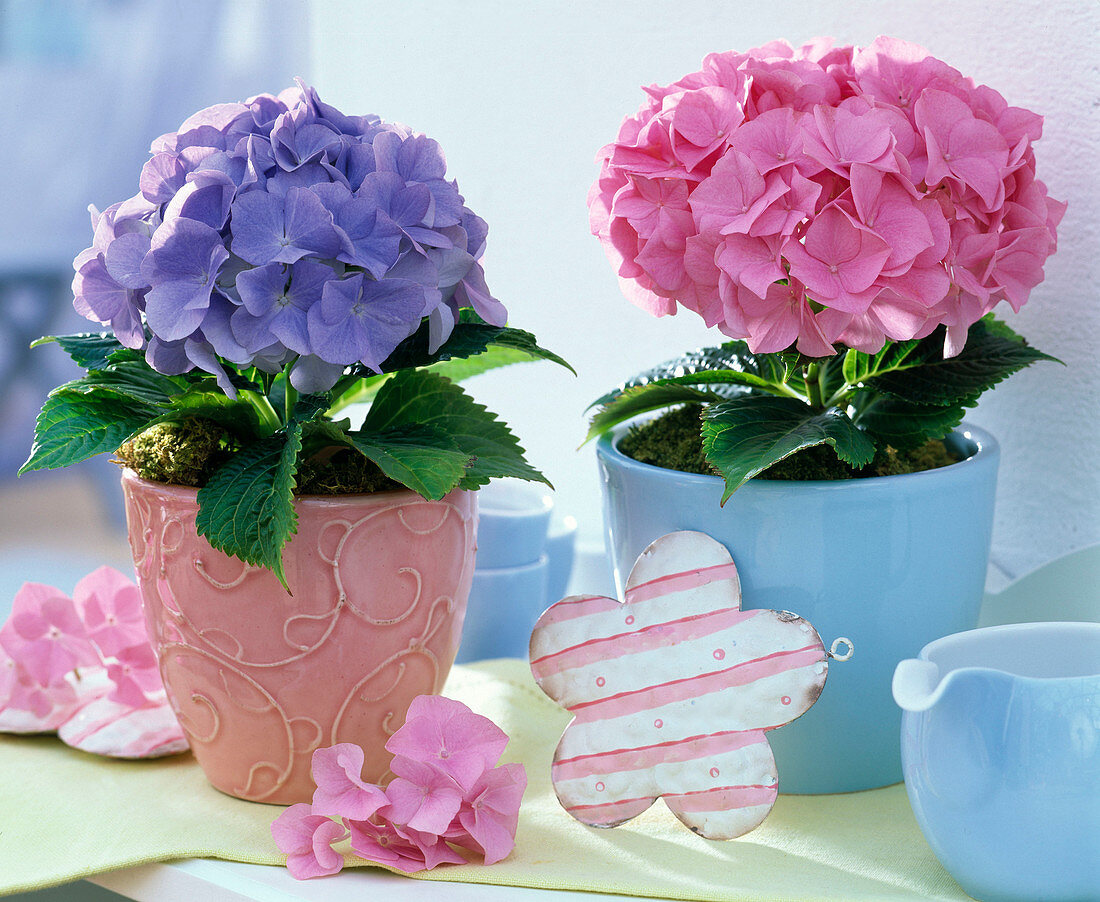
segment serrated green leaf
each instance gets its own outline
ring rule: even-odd
[[[429,500],[438,500],[456,487],[463,479],[472,458],[459,448],[454,439],[440,428],[423,424],[410,424],[377,432],[352,432],[347,437],[353,446],[379,467],[385,475],[406,486]]]
[[[242,450],[216,471],[205,486],[198,490],[199,509],[196,521],[197,530],[213,547],[248,563],[271,569],[288,590],[282,563],[282,549],[297,529],[297,517],[292,503],[298,454],[301,449],[301,423],[290,423],[285,433],[277,433]]]
[[[20,469],[20,474],[34,470],[64,467],[106,452],[111,452],[153,423],[161,410],[133,399],[110,393],[90,391],[86,393],[74,392],[55,392],[48,397],[37,419],[34,442],[30,456]]]
[[[928,353],[928,338],[922,341],[920,351],[911,358],[916,360],[913,366],[897,367],[867,380],[867,385],[874,390],[915,404],[946,406],[973,406],[981,394],[1012,374],[1036,361],[1056,359],[1031,347],[1019,337],[1007,337],[1001,327],[992,328],[983,320],[971,326],[965,346],[956,357],[942,358],[942,344],[939,353]],[[942,331],[929,336],[934,341],[942,341]]]
[[[539,345],[534,335],[521,329],[488,325],[465,310],[445,342],[434,352],[429,352],[430,340],[429,326],[426,322],[410,337],[402,341],[381,367],[383,372],[392,372],[415,367],[424,367],[443,361],[472,357],[483,353],[492,346],[509,349],[530,360],[546,360],[554,362],[575,373],[570,365],[559,356]]]
[[[726,396],[715,392],[695,388],[691,385],[681,384],[675,380],[665,379],[642,385],[636,385],[628,388],[607,403],[592,417],[585,442],[601,435],[616,425],[642,413],[686,403],[709,403],[723,400]],[[703,374],[681,378],[693,380]]]
[[[362,432],[386,432],[412,425],[421,424],[437,428],[449,436],[462,453],[473,460],[459,484],[463,488],[476,488],[497,477],[511,477],[550,484],[546,477],[524,460],[524,451],[510,430],[483,406],[477,403],[456,384],[436,374],[422,370],[412,370],[397,373],[383,385],[364,420]]]
[[[56,343],[81,367],[89,370],[104,369],[108,364],[112,354],[125,349],[114,336],[108,333],[80,333],[60,336],[45,336],[34,341],[30,347],[35,347],[48,343]]]
[[[728,383],[751,386],[763,391],[772,391],[784,394],[804,388],[799,381],[789,381],[783,362],[778,355],[754,355],[743,341],[729,341],[720,346],[699,349],[668,360],[625,381],[590,404],[588,408],[604,407],[630,389],[660,381],[675,380],[680,384]],[[732,377],[709,379],[707,373],[731,374],[738,373],[742,378],[736,380]]]
[[[241,399],[231,399],[219,391],[201,391],[193,390],[172,399],[171,408],[156,419],[156,423],[175,422],[192,418],[206,419],[214,422],[246,441],[255,440],[265,436],[267,432],[262,426],[256,410],[252,405]]]
[[[331,395],[325,393],[300,395],[291,413],[291,420],[302,424],[317,421],[329,410],[332,400]]]
[[[125,396],[150,405],[167,407],[175,397],[186,391],[186,380],[168,376],[155,371],[140,356],[137,360],[110,361],[104,369],[93,369],[84,376],[54,389],[54,393],[65,392],[89,393],[102,391]]]
[[[726,485],[722,504],[746,481],[781,460],[803,449],[820,444],[830,444],[839,458],[856,467],[864,466],[872,461],[875,451],[874,443],[837,407],[819,413],[798,400],[759,395],[749,395],[713,404],[705,409],[702,433],[705,458],[723,475]]]
[[[962,422],[964,408],[959,405],[952,406],[918,405],[888,397],[880,397],[857,417],[858,425],[874,437],[879,445],[889,445],[899,451],[905,451],[919,447],[931,439],[942,439]]]

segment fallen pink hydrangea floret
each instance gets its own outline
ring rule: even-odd
[[[388,803],[386,795],[378,786],[365,783],[360,777],[365,759],[362,748],[352,743],[340,743],[329,748],[319,749],[314,753],[312,760],[312,775],[317,786],[312,803],[314,813],[321,815],[342,816],[354,820],[367,820],[381,807]]]
[[[134,583],[113,568],[101,567],[78,582],[71,599],[54,587],[27,582],[14,597],[11,616],[0,629],[0,731],[20,733],[57,732],[64,743],[91,753],[124,758],[153,757],[183,752],[189,747],[167,700],[155,658],[145,630],[139,591]]]
[[[407,873],[429,869],[445,863],[467,863],[455,846],[481,854],[488,865],[504,859],[514,849],[520,803],[527,781],[522,764],[498,764],[509,737],[488,719],[476,714],[460,702],[437,696],[420,696],[412,702],[404,725],[392,735],[385,748],[395,754],[390,767],[395,776],[385,789],[361,780],[364,750],[347,742],[314,752],[313,775],[317,787],[312,806],[300,804],[287,809],[271,827],[278,848],[288,855],[288,870],[300,879],[339,871],[328,839],[350,837],[351,850],[366,860]]]
[[[300,803],[288,807],[271,825],[271,831],[279,848],[287,854],[287,869],[297,880],[338,873],[343,865],[343,856],[332,848],[333,844],[347,837],[347,830],[329,818],[313,814],[310,804]]]

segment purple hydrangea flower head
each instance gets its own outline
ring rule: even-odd
[[[196,368],[214,375],[224,390],[232,394],[231,369],[254,366],[271,373],[291,364],[291,382],[300,392],[331,389],[349,365],[362,364],[375,370],[427,318],[431,349],[441,346],[455,325],[460,307],[471,307],[488,322],[502,325],[507,313],[488,291],[480,263],[485,248],[486,225],[467,208],[454,180],[448,180],[444,153],[436,141],[374,116],[348,115],[323,102],[313,88],[299,81],[294,88],[203,109],[152,142],[135,197],[93,215],[93,243],[74,260],[74,306],[86,317],[110,326],[125,346],[145,349],[148,362],[163,373],[180,374]]]

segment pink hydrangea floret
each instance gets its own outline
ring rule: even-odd
[[[364,859],[406,873],[468,861],[456,846],[480,854],[487,865],[504,859],[514,849],[520,802],[526,786],[526,772],[520,763],[498,764],[509,738],[491,721],[459,702],[439,696],[420,696],[411,703],[404,725],[392,735],[385,748],[394,754],[390,767],[395,776],[385,789],[362,780],[363,750],[354,744],[342,743],[315,751],[311,768],[317,788],[311,805],[293,805],[271,827],[277,846],[287,855],[289,872],[298,879],[334,873],[341,868],[330,840],[350,837],[350,849]]]
[[[71,598],[52,586],[26,582],[13,599],[12,614],[0,629],[0,731],[24,733],[55,732],[67,743],[96,753],[122,757],[158,756],[186,750],[187,744],[168,703],[155,656],[146,633],[139,589],[128,577],[109,567],[101,567],[78,582]]]
[[[600,175],[589,194],[590,221],[632,302],[659,316],[685,307],[759,354],[783,350],[793,344],[810,357],[830,356],[838,345],[872,353],[889,341],[920,338],[945,325],[947,355],[961,351],[968,327],[1004,300],[1018,311],[1043,276],[1043,264],[1056,247],[1056,228],[1066,208],[1037,180],[1033,144],[1041,135],[1042,119],[907,42],[881,36],[868,47],[836,46],[821,38],[796,50],[782,41],[747,51],[710,54],[700,70],[667,87],[648,86],[646,104],[623,122],[616,140],[599,151]]]

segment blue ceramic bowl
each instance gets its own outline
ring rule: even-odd
[[[905,712],[902,723],[902,749],[906,786],[916,818],[936,856],[970,896],[990,902],[1031,902],[1035,900],[1095,900],[1100,898],[1100,623],[1020,623],[969,631],[934,641],[922,649],[918,659],[900,662],[894,680],[894,695]]]
[[[652,540],[676,530],[699,530],[725,544],[740,571],[744,608],[788,610],[812,622],[827,646],[840,635],[853,639],[855,653],[850,661],[832,663],[823,694],[813,708],[793,723],[769,733],[782,792],[823,793],[870,789],[902,780],[899,740],[901,713],[891,699],[890,685],[895,666],[935,638],[977,626],[989,555],[999,448],[992,435],[965,424],[947,442],[967,459],[940,469],[905,475],[841,481],[748,481],[720,508],[723,483],[718,477],[683,473],[643,464],[622,455],[615,446],[625,427],[597,443],[609,551],[620,591],[635,559]]]

